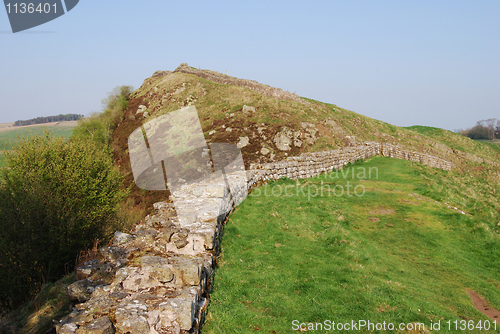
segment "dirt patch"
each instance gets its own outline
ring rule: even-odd
[[[136,210],[144,212],[144,216],[153,212],[153,203],[167,200],[170,194],[169,191],[148,191],[138,188],[135,183],[130,162],[130,158],[128,152],[128,138],[133,131],[142,125],[144,119],[142,115],[135,114],[140,105],[149,105],[142,97],[132,97],[129,101],[129,105],[127,109],[124,113],[123,122],[120,118],[116,120],[116,130],[112,132],[111,147],[113,152],[114,162],[126,176],[124,180],[124,188],[129,188],[130,192],[126,200],[132,200]]]
[[[488,305],[488,302],[472,290],[467,290],[467,292],[471,298],[474,304],[474,306],[478,311],[482,313],[486,316],[490,318],[490,319],[499,323],[500,317],[500,311],[497,310],[492,308]]]
[[[369,217],[366,219],[372,222],[372,223],[376,223],[380,221],[380,219],[376,217]]]
[[[396,212],[394,210],[381,207],[380,208],[373,210],[368,213],[373,214],[392,214]]]
[[[329,128],[328,128],[322,124],[317,124],[317,127],[320,132],[321,135],[329,139],[334,140],[334,137]]]

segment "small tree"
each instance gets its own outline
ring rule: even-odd
[[[101,113],[93,113],[88,117],[78,120],[77,126],[73,130],[72,138],[83,139],[89,139],[95,143],[102,145],[106,145],[109,140],[109,125],[104,122],[101,118]]]
[[[0,275],[0,308],[6,309],[16,307],[36,293],[44,282],[61,277],[71,266],[79,251],[90,244],[96,238],[103,238],[106,226],[113,218],[119,203],[125,196],[125,192],[121,190],[123,176],[115,169],[109,152],[90,141],[76,140],[65,141],[64,138],[55,138],[48,133],[42,136],[35,136],[25,139],[20,139],[14,153],[6,154],[8,169],[2,170],[3,182],[0,188]]]
[[[114,90],[107,94],[109,95],[101,101],[103,106],[103,110],[109,110],[118,107],[118,109],[124,110],[127,106],[127,103],[129,96],[133,90],[132,86],[119,86],[112,89]]]
[[[73,130],[72,137],[80,139],[90,139],[100,145],[108,145],[111,134],[114,129],[117,122],[123,115],[124,110],[128,107],[128,102],[130,94],[132,91],[132,86],[120,86],[115,88],[108,95],[108,96],[102,100],[103,109],[102,113],[95,112],[88,117],[79,120],[77,125]]]

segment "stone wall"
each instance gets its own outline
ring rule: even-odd
[[[229,76],[215,71],[197,69],[190,67],[187,63],[183,63],[176,69],[172,72],[177,72],[195,75],[202,78],[218,83],[222,84],[235,85],[245,87],[267,96],[283,100],[296,101],[296,102],[307,103],[294,93],[287,92],[279,88],[275,88],[252,80],[247,80]],[[155,76],[161,76],[159,73]]]
[[[340,169],[348,163],[378,155],[387,156],[421,162],[430,166],[450,170],[451,164],[441,159],[420,153],[409,151],[393,145],[377,143],[367,143],[357,146],[331,151],[304,154],[276,163],[252,165],[251,170],[241,172],[237,175],[226,175],[227,182],[237,179],[248,181],[231,184],[240,184],[240,188],[231,186],[231,193],[226,183],[216,179],[188,185],[173,193],[177,209],[183,215],[177,215],[172,203],[162,202],[154,204],[155,213],[146,217],[144,221],[136,226],[131,234],[116,232],[111,246],[100,248],[100,259],[89,261],[76,270],[76,282],[69,286],[68,291],[75,304],[73,312],[56,325],[57,333],[88,333],[99,334],[126,333],[198,333],[208,305],[212,281],[220,246],[223,224],[234,207],[244,199],[248,190],[260,182],[285,176],[293,179],[310,177],[335,169]]]
[[[296,179],[312,177],[335,169],[340,169],[348,163],[352,163],[360,159],[366,159],[373,156],[379,155],[418,162],[422,163],[429,166],[446,170],[451,170],[452,166],[450,162],[444,160],[436,157],[421,153],[403,149],[402,147],[385,143],[367,142],[363,144],[353,147],[348,147],[337,150],[309,153],[305,153],[299,156],[294,157],[290,157],[283,161],[274,163],[260,164],[251,164],[250,169],[258,171],[260,179],[264,181],[272,179],[276,180],[282,177],[287,177],[292,179]]]
[[[155,213],[146,217],[143,223],[137,224],[131,234],[116,232],[111,246],[100,248],[101,259],[90,261],[76,270],[76,282],[69,286],[68,291],[71,299],[76,304],[72,313],[56,325],[56,333],[150,333],[198,333],[208,303],[215,263],[219,250],[223,224],[235,205],[243,200],[247,193],[247,187],[251,187],[258,181],[253,172],[244,171],[237,175],[225,175],[230,183],[232,178],[243,178],[244,182],[232,182],[231,193],[225,182],[210,180],[188,185],[173,194],[177,211],[182,211],[182,215],[178,217],[172,203],[162,202],[154,204]],[[241,184],[240,188],[235,189],[234,184]]]

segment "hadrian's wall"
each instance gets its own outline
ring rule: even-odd
[[[137,224],[131,234],[116,232],[111,246],[100,248],[101,259],[90,261],[76,270],[76,282],[68,287],[69,296],[76,304],[71,314],[56,325],[56,333],[91,333],[95,334],[122,333],[198,333],[207,307],[216,260],[219,250],[223,224],[235,205],[243,200],[248,190],[259,180],[254,172],[244,171],[234,175],[226,175],[230,184],[240,184],[240,188],[232,188],[231,194],[224,181],[210,180],[183,187],[181,191],[174,192],[175,206],[171,203],[161,202],[154,205],[155,213],[146,217],[143,223]],[[177,216],[175,210],[183,211],[182,217]],[[244,182],[232,182],[231,178],[242,180]]]
[[[429,166],[450,170],[452,164],[441,159],[420,153],[409,151],[393,145],[377,143],[366,143],[359,146],[332,151],[309,153],[277,163],[253,165],[251,170],[227,176],[229,184],[240,184],[239,188],[231,187],[231,193],[225,183],[215,179],[189,185],[174,193],[176,209],[182,211],[182,216],[177,216],[172,203],[162,202],[154,204],[155,212],[135,227],[131,234],[116,232],[112,245],[100,249],[101,259],[89,261],[76,270],[76,282],[68,287],[70,298],[76,303],[72,313],[56,325],[56,333],[88,333],[99,334],[126,333],[198,333],[206,311],[224,223],[230,212],[247,194],[247,190],[259,182],[286,176],[293,179],[310,177],[335,169],[339,169],[347,163],[377,155],[387,156],[421,162]]]
[[[384,143],[368,142],[362,145],[335,150],[310,153],[306,153],[296,157],[290,157],[283,161],[274,163],[260,164],[255,164],[251,165],[251,169],[258,171],[261,179],[264,181],[272,179],[276,180],[282,177],[287,177],[293,179],[312,177],[335,169],[339,169],[348,164],[360,159],[366,159],[373,156],[379,155],[418,162],[422,163],[429,166],[446,170],[451,170],[451,163],[439,158],[425,154],[403,149],[399,146]]]

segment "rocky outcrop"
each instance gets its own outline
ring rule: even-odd
[[[183,63],[172,72],[176,73],[177,72],[195,75],[202,78],[221,84],[233,85],[245,87],[264,95],[282,100],[286,100],[304,103],[307,103],[294,93],[287,92],[279,88],[275,88],[264,84],[258,83],[257,81],[241,79],[233,77],[214,71],[197,69],[189,66],[187,63]],[[158,76],[159,70],[154,75]]]
[[[242,148],[248,145],[249,143],[249,137],[247,136],[243,136],[245,137],[239,137],[239,142],[237,144],[237,148],[241,149]]]
[[[255,107],[251,106],[243,105],[242,112],[246,114],[250,114],[256,111]]]
[[[314,124],[306,122],[301,122],[301,129],[295,130],[286,126],[282,127],[278,133],[274,136],[273,140],[276,148],[282,151],[290,151],[293,146],[300,148],[304,142],[310,145],[314,144],[318,138],[317,134],[319,130],[317,128]]]
[[[276,146],[279,150],[285,151],[289,151],[293,142],[293,133],[291,129],[287,127],[283,127],[281,131],[277,133],[275,137],[274,138],[274,142]]]

